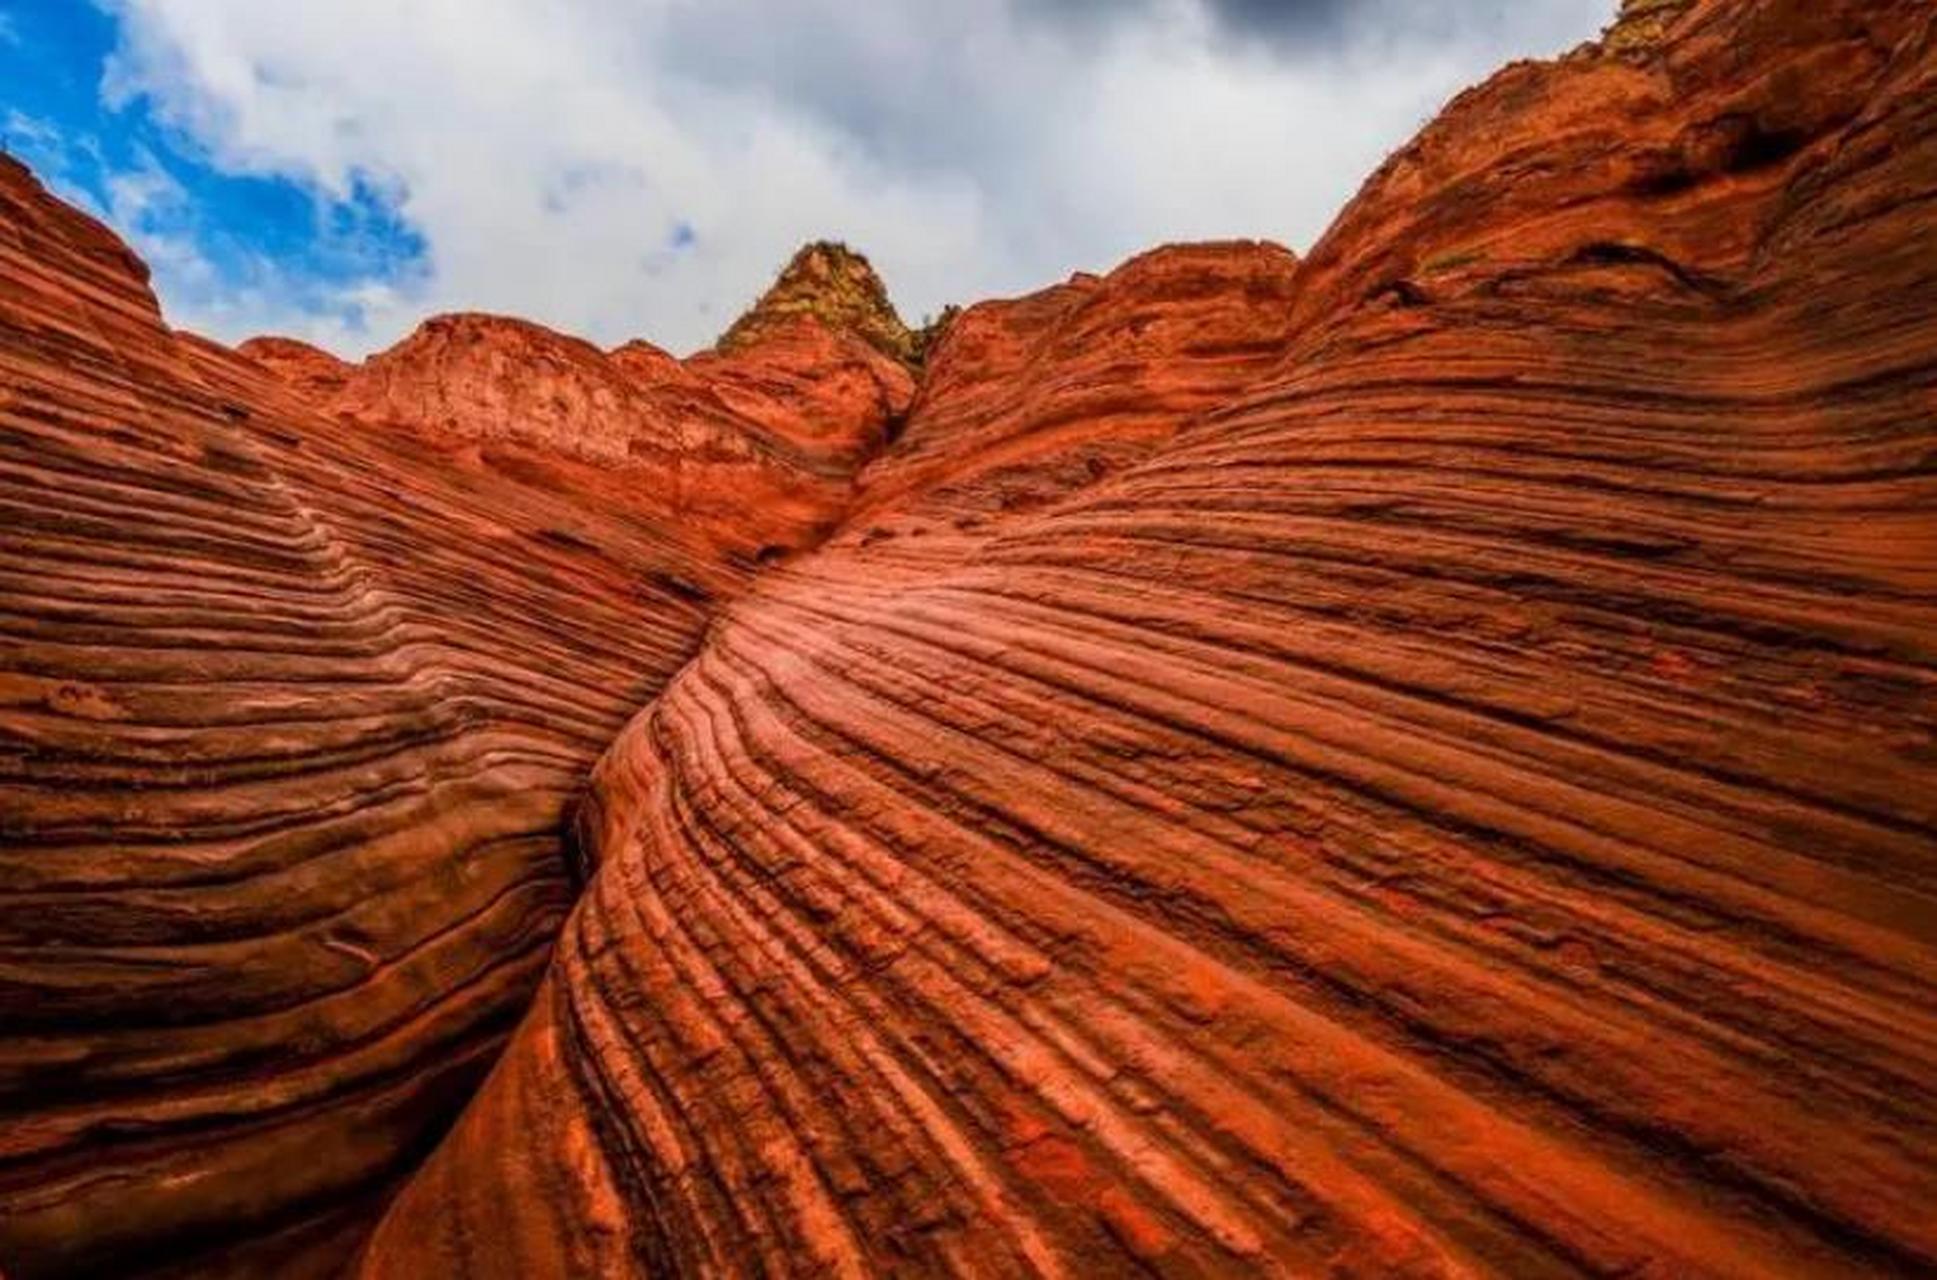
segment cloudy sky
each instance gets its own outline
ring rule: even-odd
[[[608,344],[643,335],[681,352],[707,345],[805,239],[841,238],[870,255],[911,321],[948,303],[1025,291],[1168,240],[1252,235],[1307,246],[1375,165],[1461,87],[1515,56],[1549,56],[1595,35],[1615,0],[68,0],[0,0],[0,141],[64,194],[108,219],[149,259],[171,321],[233,341],[266,330],[304,336],[351,356],[389,344],[434,311],[474,309],[520,314]]]

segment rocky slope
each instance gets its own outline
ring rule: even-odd
[[[739,322],[720,348],[683,361],[641,340],[608,351],[526,321],[477,313],[435,316],[395,346],[356,366],[287,338],[254,338],[240,348],[321,411],[349,425],[401,434],[474,461],[481,452],[509,453],[531,467],[566,458],[624,478],[632,504],[749,560],[801,550],[823,538],[846,508],[854,474],[877,451],[907,408],[915,387],[909,368],[874,347],[875,335],[889,327],[906,334],[866,260],[849,255],[839,278],[799,275],[809,250]],[[863,289],[867,307],[848,297]]]
[[[1009,517],[1040,508],[1133,463],[1173,437],[1183,422],[1236,394],[1270,367],[1284,348],[1297,259],[1282,247],[1255,242],[1164,247],[1142,255],[1102,278],[1084,275],[1024,298],[978,304],[959,314],[929,357],[918,399],[892,449],[862,472],[836,545],[962,532],[979,539]]]
[[[514,320],[447,316],[361,367],[279,340],[231,354],[166,330],[126,248],[0,166],[0,1269],[11,1275],[577,1276],[806,1274],[1895,1276],[1937,1270],[1937,17],[1923,0],[1630,0],[1603,45],[1501,71],[1389,160],[1305,260],[1253,243],[1168,248],[1025,298],[970,307],[912,362],[849,254],[812,245],[720,349],[681,362],[641,342],[607,353]],[[570,876],[558,831],[592,756],[609,743],[575,817]],[[388,1196],[488,1068],[489,1080],[399,1195]]]
[[[373,1206],[469,1094],[528,1000],[574,892],[559,832],[592,757],[692,652],[710,608],[745,581],[734,546],[667,514],[632,472],[542,438],[446,442],[318,413],[305,402],[354,388],[358,372],[297,343],[253,348],[303,395],[286,393],[258,364],[163,328],[141,264],[104,229],[50,197],[12,160],[0,160],[0,965],[0,1270],[15,1277],[128,1275],[165,1260],[196,1274],[323,1274],[356,1245]],[[803,356],[789,353],[772,378],[798,378]]]
[[[1937,1269],[1937,536],[1937,14],[1910,0],[1715,0],[1632,10],[1609,47],[1510,69],[1464,97],[1380,172],[1286,284],[1264,270],[1278,350],[1230,356],[1237,394],[1187,345],[1131,377],[1130,404],[1083,401],[1112,362],[1051,319],[1105,283],[966,315],[946,340],[900,444],[863,479],[864,514],[821,553],[764,576],[600,764],[584,842],[599,864],[537,1003],[477,1103],[392,1208],[361,1275],[872,1274],[1889,1275]],[[1113,447],[1111,420],[1128,428],[1130,465],[1070,479],[1064,458]],[[1208,405],[1143,431],[1137,409],[1202,380]],[[977,392],[978,358],[1013,369]]]

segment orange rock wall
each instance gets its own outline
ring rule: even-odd
[[[1104,277],[1082,276],[1025,298],[977,304],[954,318],[927,361],[921,391],[892,447],[864,470],[840,537],[843,542],[963,531],[978,539],[1010,516],[1041,507],[1120,470],[1170,439],[1187,419],[1218,406],[1268,369],[1285,344],[1298,264],[1290,251],[1270,244],[1237,242],[1163,247],[1138,256]]]
[[[1025,298],[969,307],[923,355],[922,386],[879,347],[909,341],[863,262],[823,245],[721,349],[680,361],[642,342],[607,352],[517,320],[444,316],[362,366],[280,339],[230,352],[164,328],[138,260],[0,158],[0,1268],[21,1277],[839,1275],[1873,1276],[1937,1271],[1937,16],[1923,0],[1632,0],[1604,46],[1502,70],[1388,161],[1305,260],[1256,243],[1169,247]],[[824,276],[874,341],[828,325],[810,287]]]
[[[1937,14],[1912,0],[1706,0],[1604,50],[1509,69],[1464,97],[1379,173],[1268,307],[1277,350],[1178,424],[1159,406],[1207,367],[1167,352],[1133,382],[1152,417],[1078,393],[1117,385],[1085,343],[1057,350],[1063,317],[1108,293],[1094,281],[960,319],[896,449],[866,475],[856,523],[728,606],[698,656],[600,762],[584,839],[599,863],[534,1008],[466,1118],[396,1202],[362,1262],[361,1275],[1899,1275],[1937,1270],[1937,579]],[[1125,428],[1129,465],[1066,483],[1064,458],[1119,447],[1103,418]],[[975,375],[984,358],[1033,388],[1017,405]],[[949,445],[983,434],[1015,462],[988,468]]]
[[[464,464],[404,436],[368,432],[318,416],[238,357],[163,329],[141,265],[101,227],[53,200],[13,161],[0,159],[0,1267],[10,1276],[122,1276],[267,1237],[229,1271],[191,1266],[192,1274],[304,1275],[355,1248],[380,1195],[468,1097],[531,996],[574,891],[557,832],[590,761],[692,652],[709,608],[743,581],[715,549],[628,505],[626,490],[595,468],[497,454]]]

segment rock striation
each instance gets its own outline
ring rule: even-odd
[[[717,349],[682,360],[641,342],[609,352],[500,317],[444,316],[362,366],[280,339],[229,352],[166,329],[126,247],[0,160],[0,1250],[7,1275],[460,1277],[817,1275],[1888,1276],[1937,1271],[1937,17],[1924,0],[1629,0],[1600,44],[1500,71],[1392,156],[1306,257],[1254,242],[1169,247],[1024,298],[970,306],[925,342],[902,327],[861,259],[812,245]]]
[[[1130,465],[1170,439],[1186,421],[1238,393],[1276,361],[1287,338],[1297,258],[1279,245],[1246,242],[1169,246],[1139,256],[1104,277],[1084,275],[1025,298],[977,304],[954,318],[928,358],[920,394],[892,448],[863,470],[836,545],[963,532],[978,540],[1007,518],[1041,508]]]
[[[664,519],[622,472],[511,445],[462,460],[410,434],[375,432],[319,413],[249,360],[164,328],[140,263],[102,227],[47,195],[19,164],[0,158],[0,1267],[10,1277],[131,1275],[164,1261],[194,1275],[324,1275],[355,1248],[376,1204],[469,1095],[528,1002],[575,891],[559,832],[587,767],[627,717],[690,657],[711,608],[746,578],[715,541]],[[348,366],[289,343],[255,350],[306,396],[350,381]]]
[[[1379,172],[1302,264],[1256,264],[1270,350],[1179,345],[1128,359],[1133,292],[1114,279],[964,314],[944,340],[902,438],[863,478],[858,517],[821,551],[766,575],[722,612],[696,658],[602,758],[581,841],[597,867],[536,1003],[476,1103],[394,1205],[360,1264],[363,1277],[677,1274],[1805,1276],[1927,1274],[1937,1263],[1937,521],[1937,13],[1909,0],[1705,0],[1556,63],[1516,65],[1465,96]],[[1126,362],[1063,335],[1087,302]],[[1125,464],[1069,483],[1062,459],[1119,447]]]

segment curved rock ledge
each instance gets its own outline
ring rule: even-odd
[[[1067,483],[1041,431],[1099,450],[1139,414],[1073,395],[1101,372],[1029,313],[1070,305],[1056,294],[957,321],[897,450],[863,481],[864,515],[827,549],[762,579],[600,763],[583,839],[599,863],[532,1013],[461,1124],[396,1202],[362,1261],[361,1275],[1901,1275],[1937,1270],[1937,424],[1937,47],[1926,3],[1712,0],[1638,14],[1607,47],[1509,69],[1464,97],[1376,176],[1291,280],[1276,347],[1233,393],[1135,441],[1127,465]],[[994,421],[948,353],[979,341],[1072,416],[1013,408],[1012,466],[984,468],[946,443]],[[1138,376],[1150,404],[1201,370],[1179,351],[1176,380]]]
[[[167,1260],[194,1274],[324,1274],[354,1251],[389,1182],[416,1162],[474,1088],[530,998],[575,891],[560,845],[561,820],[590,763],[625,719],[691,655],[710,609],[745,580],[720,544],[667,521],[624,475],[510,441],[457,457],[436,442],[319,416],[249,361],[163,327],[141,265],[105,229],[49,197],[14,161],[0,158],[0,1268],[15,1277],[124,1275]]]
[[[1472,89],[1382,168],[1303,261],[1267,244],[1180,245],[910,334],[859,258],[810,248],[722,349],[680,361],[642,342],[605,352],[521,321],[454,315],[359,367],[281,339],[230,352],[166,328],[133,254],[0,157],[0,1266],[10,1277],[836,1275],[1886,1276],[1937,1272],[1937,437],[1937,16],[1923,0],[1630,0],[1604,42]]]

